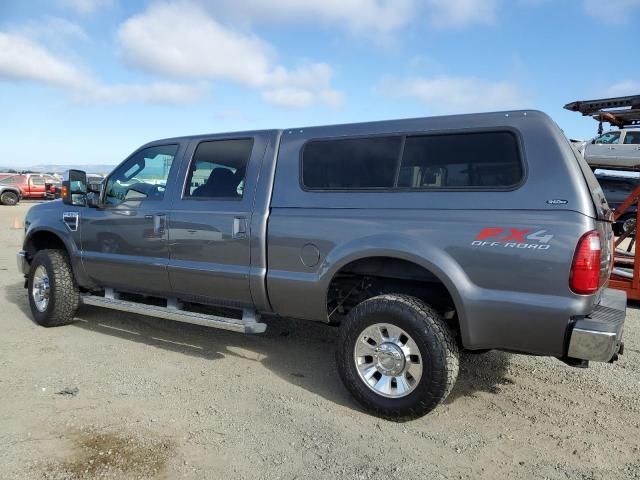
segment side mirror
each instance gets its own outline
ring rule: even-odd
[[[61,196],[64,204],[76,206],[86,206],[87,184],[87,179],[86,172],[79,170],[67,170],[64,175],[62,185],[62,192]]]

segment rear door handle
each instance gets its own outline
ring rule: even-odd
[[[245,238],[247,233],[246,217],[235,217],[233,223],[233,238]]]

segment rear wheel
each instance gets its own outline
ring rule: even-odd
[[[419,417],[429,412],[446,399],[454,384],[458,373],[458,347],[451,331],[436,311],[417,298],[404,295],[389,294],[371,298],[363,302],[353,309],[342,326],[336,355],[339,373],[346,387],[365,409],[381,417],[398,420]]]
[[[46,327],[59,326],[72,323],[79,304],[79,292],[74,280],[69,260],[67,254],[60,250],[48,250],[40,250],[34,257],[32,261],[27,283],[30,306],[34,320],[39,324]]]
[[[8,191],[10,192],[5,192],[0,195],[0,202],[4,205],[13,206],[17,204],[19,200],[19,199],[18,195],[14,192],[12,192]]]

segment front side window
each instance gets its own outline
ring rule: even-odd
[[[306,145],[303,152],[302,169],[302,179],[304,186],[310,189],[328,190],[390,188],[394,185],[397,164],[403,137],[395,136],[312,141]]]
[[[36,185],[41,186],[45,184],[44,178],[40,176],[34,176],[30,178],[30,181],[32,185]]]
[[[624,143],[625,144],[640,144],[640,131],[627,131],[625,136]]]
[[[133,155],[130,159],[115,170],[109,177],[106,184],[104,202],[109,205],[117,205],[127,201],[159,200],[163,198],[170,169],[178,149],[178,145],[164,145],[146,148]]]
[[[620,133],[620,132],[615,131],[617,132],[608,132],[595,139],[594,142],[596,144],[615,144],[619,143]]]
[[[478,133],[436,135],[407,137],[398,179],[398,188],[454,188],[467,187],[506,188],[515,186],[522,180],[523,172],[516,137],[511,132],[484,132]]]
[[[253,139],[233,139],[201,142],[196,149],[191,164],[185,187],[184,198],[240,200],[243,196],[246,171],[253,147]]]

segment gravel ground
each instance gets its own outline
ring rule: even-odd
[[[0,339],[0,479],[157,478],[161,479],[262,478],[372,479],[376,478],[483,479],[512,478],[587,479],[640,478],[640,349],[640,313],[637,306],[627,308],[626,353],[617,364],[593,364],[588,370],[569,368],[557,360],[492,352],[482,355],[463,355],[459,380],[449,400],[425,418],[405,423],[386,422],[361,412],[341,385],[333,361],[336,330],[314,323],[273,320],[264,336],[248,336],[140,316],[87,307],[82,308],[74,325],[51,329],[39,328],[30,319],[26,294],[15,266],[15,253],[21,243],[21,232],[11,228],[31,204],[24,202],[17,207],[0,207],[0,307],[3,329]]]

